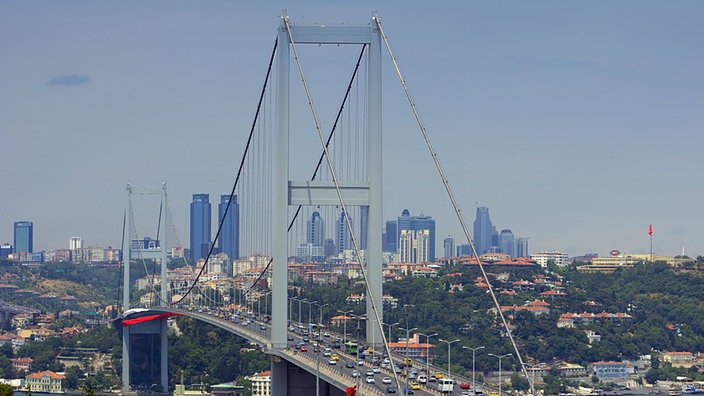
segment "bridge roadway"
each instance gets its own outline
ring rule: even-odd
[[[294,346],[302,342],[302,336],[293,332],[288,333],[289,348],[281,350],[270,348],[270,326],[266,323],[258,322],[243,315],[239,318],[222,318],[217,315],[180,308],[164,307],[149,307],[151,312],[169,312],[178,313],[216,326],[246,339],[262,348],[265,353],[284,360],[302,369],[321,380],[321,394],[326,394],[322,391],[324,382],[342,391],[353,385],[357,385],[358,395],[386,395],[389,384],[381,383],[384,376],[392,379],[392,386],[397,388],[397,394],[402,394],[408,387],[406,379],[399,376],[400,388],[396,385],[391,371],[386,369],[380,369],[378,373],[367,375],[374,367],[365,360],[357,360],[355,356],[348,355],[339,349],[332,349],[332,353],[336,354],[340,359],[331,365],[332,358],[323,356],[322,345],[318,353],[314,352],[312,343],[306,343],[307,351],[302,351]],[[421,389],[413,391],[415,395],[440,395],[441,393],[434,389],[435,383],[430,382],[426,384],[421,384]],[[419,371],[426,366],[419,362],[414,362],[414,367]],[[461,391],[456,383],[453,395],[461,395]],[[373,383],[367,383],[367,377],[375,378]],[[352,376],[357,371],[358,377]]]

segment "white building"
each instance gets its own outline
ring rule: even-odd
[[[400,261],[402,262],[417,263],[428,262],[430,258],[430,254],[429,250],[430,246],[430,231],[426,229],[420,230],[410,230],[402,229],[399,240],[399,247]]]
[[[550,252],[539,252],[531,254],[530,257],[533,260],[539,265],[544,268],[547,268],[548,263],[551,259],[559,268],[565,266],[569,263],[567,254],[556,251]]]
[[[256,374],[250,377],[251,384],[252,396],[271,396],[271,371],[265,371]]]

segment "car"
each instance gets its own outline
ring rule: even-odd
[[[376,373],[380,373],[381,371],[379,367],[376,366],[372,368],[372,372],[376,374]]]
[[[326,332],[322,335],[325,337],[330,337],[330,333],[328,332]]]
[[[337,363],[337,361],[332,359],[331,359],[328,361],[329,365],[336,365]]]
[[[396,388],[395,386],[389,385],[386,389],[386,393],[396,393]]]
[[[444,378],[444,374],[440,372],[436,372],[434,375],[435,379],[440,379]]]
[[[359,371],[355,370],[353,370],[351,374],[354,378],[361,376],[361,373]]]
[[[420,384],[418,382],[414,381],[410,381],[410,388],[414,390],[420,390],[421,388]]]
[[[337,360],[335,361],[339,360],[339,355],[335,354],[332,354],[331,356],[331,360]]]
[[[365,363],[361,360],[360,360],[357,362],[358,366],[363,366],[364,364]]]
[[[404,390],[404,394],[408,395],[410,394],[414,394],[414,392],[412,388],[407,388]]]
[[[375,378],[373,377],[366,377],[365,381],[368,383],[375,383]]]
[[[459,384],[460,389],[469,389],[471,388],[471,384],[462,382],[462,383]]]
[[[267,329],[266,325],[260,325],[260,330],[265,330]]]
[[[382,383],[385,384],[390,384],[392,383],[392,379],[389,377],[387,376],[382,378]]]
[[[326,351],[323,352],[323,356],[327,357],[331,357],[331,352],[326,350]]]
[[[288,339],[289,341],[293,341],[294,339],[294,337],[290,335],[288,335]]]
[[[347,368],[353,368],[355,367],[354,362],[350,361],[347,361],[345,365],[346,365]]]
[[[307,346],[304,345],[300,347],[300,351],[305,352],[307,352],[308,348],[307,350]]]
[[[374,372],[372,370],[368,369],[366,372],[366,376],[374,376]]]

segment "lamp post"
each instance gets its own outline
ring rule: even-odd
[[[426,376],[429,376],[429,346],[427,346],[426,349]],[[436,333],[428,335],[421,333],[418,334],[426,337],[426,344],[429,344],[429,340],[430,338],[438,335],[438,333]]]
[[[416,327],[408,329],[400,328],[398,329],[405,331],[406,331],[406,346],[405,350],[403,366],[405,366],[408,361],[409,344],[410,332],[414,331],[419,329]]]
[[[499,359],[499,396],[502,396],[502,358],[512,356],[512,354],[497,355],[489,353],[488,355],[491,356],[495,357]]]
[[[343,315],[343,344],[347,342],[347,326],[346,328],[347,316],[348,314],[353,312],[353,310],[343,311],[339,310],[336,312],[344,314]]]
[[[447,343],[448,347],[448,373],[447,378],[450,379],[451,359],[451,344],[460,341],[460,339],[456,339],[451,341],[443,340],[444,339],[439,339],[439,341]]]
[[[322,304],[316,303],[316,304],[319,308],[319,324],[318,322],[319,327],[322,326],[322,308],[330,304],[328,303]]]
[[[319,302],[317,301],[309,301],[308,303],[309,307],[308,318],[308,323],[312,323],[312,318],[311,311],[312,305],[316,304]]]
[[[388,326],[389,329],[388,342],[392,342],[392,332],[391,334],[392,328],[393,326],[397,326],[401,324],[398,322],[391,324],[383,323],[382,321],[382,325]]]
[[[307,298],[303,298],[303,299],[296,300],[299,302],[298,313],[299,314],[298,317],[299,324],[302,325],[303,323],[302,319],[302,315],[301,311],[302,303],[307,302]]]
[[[472,351],[472,387],[475,392],[476,392],[475,371],[475,352],[478,350],[486,348],[484,347],[486,346],[481,346],[474,348],[469,347],[465,346],[462,346],[463,349],[468,349]]]
[[[532,378],[530,382],[531,395],[535,396],[536,395],[535,390],[535,374],[536,368],[539,366],[533,364],[523,363],[524,366],[531,368],[532,375],[531,376]]]

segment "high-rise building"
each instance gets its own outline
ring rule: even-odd
[[[14,223],[14,251],[17,253],[23,252],[32,253],[33,251],[33,223],[29,221],[19,221]]]
[[[336,228],[337,234],[336,236],[337,252],[340,253],[344,252],[345,250],[352,249],[351,235],[345,219],[345,214],[343,211],[340,215],[340,219],[336,221]],[[352,224],[352,220],[353,219],[349,218],[350,224]]]
[[[83,241],[81,237],[70,237],[69,244],[69,250],[74,250],[83,248]]]
[[[239,206],[237,200],[237,195],[233,195],[231,200],[229,195],[221,195],[221,199],[218,207],[219,221],[223,223],[219,237],[218,246],[221,253],[226,253],[230,260],[235,260],[239,258]]]
[[[471,246],[470,244],[461,244],[457,246],[457,256],[459,256],[472,255],[472,251]]]
[[[391,252],[397,252],[398,236],[398,229],[396,220],[391,220],[386,222],[386,230],[385,234],[386,238],[384,242],[384,251]]]
[[[452,257],[454,255],[455,249],[455,241],[453,237],[449,236],[447,236],[443,241],[444,253],[444,258]]]
[[[400,239],[403,230],[409,230],[413,231],[428,230],[428,260],[424,261],[435,261],[435,221],[432,217],[423,215],[415,216],[411,216],[408,209],[404,209],[401,216],[397,218],[396,224],[397,226],[397,235],[395,239],[397,242],[397,252],[401,254]],[[388,224],[387,222],[387,240],[388,238]]]
[[[495,230],[490,219],[489,212],[489,208],[485,207],[478,207],[476,211],[476,218],[474,222],[474,242],[477,253],[481,255],[489,250],[492,245],[492,237]]]
[[[192,261],[207,257],[211,241],[211,205],[209,202],[209,194],[193,194],[193,200],[190,206],[190,252]]]
[[[13,252],[13,246],[8,243],[7,243],[0,245],[0,258],[8,258],[10,254],[14,253]]]
[[[516,241],[516,257],[529,257],[528,242],[528,238],[517,238]]]
[[[428,229],[414,230],[405,229],[401,231],[401,235],[399,241],[399,254],[401,262],[414,263],[430,262],[429,257],[430,232]]]
[[[510,229],[505,229],[500,232],[498,239],[498,245],[502,253],[506,254],[512,257],[515,257],[514,252],[514,235]]]
[[[324,223],[322,217],[318,211],[314,211],[310,219],[307,223],[306,236],[306,243],[311,244],[315,246],[323,247],[325,239]]]

